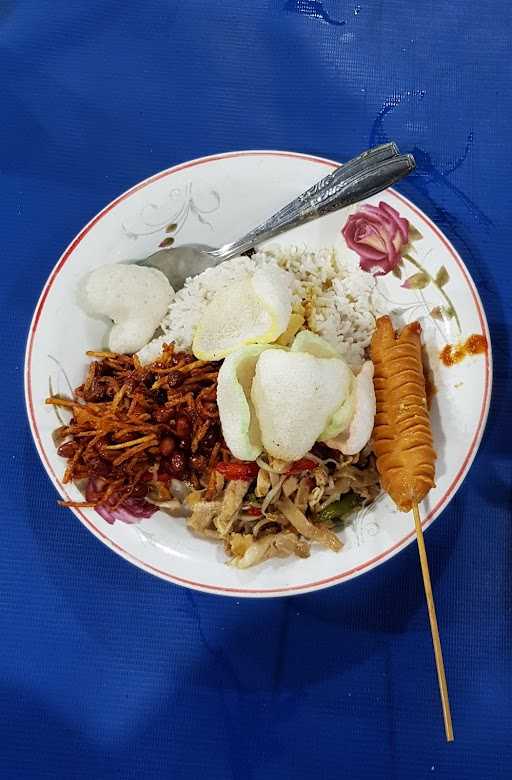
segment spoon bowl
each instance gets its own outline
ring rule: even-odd
[[[152,254],[145,259],[137,262],[138,265],[145,267],[152,267],[161,271],[168,279],[172,287],[176,291],[182,288],[185,282],[186,278],[200,274],[205,270],[215,264],[214,258],[210,254],[215,248],[204,244],[191,243],[167,249],[160,250]]]

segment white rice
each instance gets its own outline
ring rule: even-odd
[[[333,247],[313,251],[304,245],[281,246],[274,244],[263,248],[251,257],[234,258],[204,272],[196,277],[188,279],[183,289],[178,292],[161,324],[163,335],[153,340],[138,353],[142,362],[147,363],[157,359],[164,343],[175,342],[178,349],[190,349],[195,329],[207,304],[220,289],[265,265],[277,265],[293,274],[293,306],[295,310],[305,307],[307,326],[330,342],[355,369],[359,368],[364,360],[364,352],[370,342],[375,325],[375,318],[385,310],[373,276],[359,269],[356,255],[348,250],[343,253]]]

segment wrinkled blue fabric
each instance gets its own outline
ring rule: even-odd
[[[511,7],[502,0],[360,0],[144,0],[4,0],[0,5],[0,164],[2,435],[0,562],[0,777],[5,778],[246,780],[304,778],[492,780],[510,775],[512,759],[512,630],[510,356],[511,219]],[[190,592],[150,577],[107,550],[69,513],[56,509],[56,495],[37,457],[26,422],[22,389],[23,351],[31,313],[49,271],[70,239],[105,203],[142,178],[178,162],[209,153],[244,148],[291,149],[343,160],[390,137],[417,157],[418,171],[398,186],[444,230],[466,262],[483,298],[494,344],[495,385],[489,422],[481,450],[462,489],[426,535],[449,682],[456,738],[454,745],[445,744],[427,615],[415,546],[368,574],[327,591],[287,599],[239,601]]]

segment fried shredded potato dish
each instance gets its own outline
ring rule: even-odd
[[[171,479],[186,480],[196,489],[207,488],[212,474],[218,461],[229,457],[221,435],[216,398],[217,365],[195,359],[190,354],[175,352],[172,346],[166,346],[158,362],[143,367],[136,357],[106,352],[87,352],[93,358],[84,383],[74,391],[74,398],[50,397],[46,403],[69,409],[72,419],[56,431],[55,436],[59,446],[58,453],[69,461],[62,482],[87,480],[85,502],[62,502],[68,506],[106,506],[113,511],[132,499],[142,501],[151,491],[163,500],[170,497],[167,487]]]

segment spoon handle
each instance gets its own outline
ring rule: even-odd
[[[395,144],[387,144],[368,151],[337,169],[279,211],[267,220],[236,241],[208,253],[220,262],[243,252],[257,244],[269,239],[280,233],[298,226],[311,220],[340,209],[365,199],[385,189],[409,174],[416,167],[413,155],[398,155]]]
[[[303,211],[314,198],[318,197],[320,193],[336,186],[340,186],[353,175],[360,171],[364,171],[369,166],[388,159],[398,156],[400,153],[395,142],[390,142],[367,150],[335,169],[329,174],[314,184],[307,190],[295,198],[273,215],[270,219],[279,219]]]

